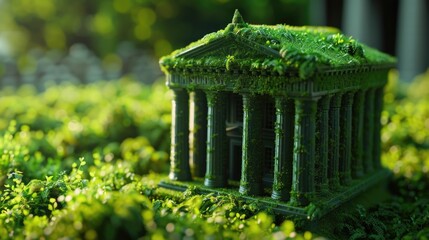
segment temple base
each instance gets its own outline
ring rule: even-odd
[[[197,194],[206,194],[210,193],[221,194],[232,194],[239,198],[249,201],[253,201],[257,203],[259,207],[272,210],[276,214],[295,217],[300,219],[313,221],[321,218],[339,207],[360,195],[368,189],[378,184],[386,179],[391,175],[391,172],[385,169],[381,169],[372,175],[362,180],[353,180],[349,186],[345,187],[339,192],[328,195],[321,194],[315,197],[316,200],[306,206],[301,207],[293,206],[291,203],[272,199],[269,195],[257,197],[244,195],[238,192],[238,186],[233,186],[236,182],[229,184],[230,188],[211,188],[204,186],[203,180],[194,180],[192,183],[167,180],[161,181],[158,185],[163,188],[183,192],[191,186],[195,186]]]

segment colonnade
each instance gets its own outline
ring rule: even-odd
[[[316,97],[300,97],[274,96],[276,111],[274,165],[274,174],[272,192],[272,198],[293,203],[300,206],[307,205],[315,195],[320,195],[341,190],[341,186],[349,186],[353,180],[361,178],[381,168],[380,159],[380,121],[382,106],[383,87],[337,93]],[[204,184],[209,187],[227,187],[228,145],[226,126],[227,92],[195,90],[190,95],[186,89],[172,88],[173,92],[171,162],[170,179],[189,182],[193,177],[204,177]],[[242,168],[239,192],[248,195],[263,195],[262,176],[263,147],[261,130],[263,123],[262,96],[243,92],[243,125],[242,148]],[[193,109],[190,120],[189,117],[189,99]],[[189,119],[192,126],[189,131]]]

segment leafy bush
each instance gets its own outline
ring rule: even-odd
[[[84,87],[65,84],[50,88],[39,94],[29,86],[24,86],[16,92],[3,91],[0,101],[0,130],[9,128],[8,132],[3,131],[3,142],[0,146],[3,152],[13,154],[13,159],[3,160],[4,167],[0,171],[6,174],[12,163],[26,168],[38,168],[40,164],[49,166],[41,171],[34,169],[25,175],[31,178],[40,178],[46,175],[52,175],[59,166],[68,169],[77,156],[85,156],[88,162],[92,162],[93,151],[99,153],[105,162],[120,159],[128,160],[136,164],[139,173],[147,173],[152,170],[159,172],[164,171],[167,163],[169,144],[170,108],[170,97],[162,83],[156,83],[150,88],[125,78],[120,81],[94,83]],[[2,158],[12,158],[8,155],[4,154]],[[156,100],[157,104],[150,104]]]

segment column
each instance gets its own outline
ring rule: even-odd
[[[313,26],[327,26],[327,16],[326,12],[327,5],[326,0],[311,0],[308,2],[309,8],[308,6],[309,12],[309,24]]]
[[[340,132],[340,116],[341,98],[341,94],[335,94],[331,99],[329,114],[329,150],[328,173],[329,185],[332,190],[336,190],[340,187],[339,180],[339,154]]]
[[[427,34],[429,21],[428,20],[428,1],[424,0],[415,0],[411,1],[407,0],[400,0],[398,10],[398,20],[397,43],[396,54],[398,58],[398,67],[400,75],[400,80],[407,82],[411,82],[417,74],[422,73],[427,69],[427,57],[429,48],[427,44],[428,40]]]
[[[227,174],[226,170],[227,162],[227,151],[226,122],[226,98],[225,93],[221,92],[209,91],[206,93],[207,97],[208,112],[207,117],[207,154],[206,161],[207,161],[204,185],[210,187],[223,187],[227,185]]]
[[[303,206],[308,204],[314,195],[314,180],[315,148],[316,111],[317,107],[317,101],[314,99],[295,99],[295,122],[294,141],[293,172],[291,198],[291,203],[296,205]]]
[[[317,160],[315,165],[316,169],[315,174],[316,172],[316,189],[323,193],[328,193],[329,188],[328,179],[328,152],[330,151],[329,146],[329,111],[331,96],[328,95],[323,97],[318,103],[318,109],[317,113],[318,123],[318,132],[316,135],[316,154]]]
[[[173,91],[172,109],[171,144],[171,151],[170,158],[171,162],[169,178],[172,180],[186,181],[191,180],[191,175],[189,161],[189,96],[186,89],[172,89]]]
[[[363,168],[363,137],[364,115],[364,103],[365,91],[359,90],[354,96],[353,105],[353,109],[352,132],[352,178],[359,178],[364,175]]]
[[[349,185],[352,179],[351,176],[351,155],[352,127],[353,107],[352,109],[353,103],[353,98],[354,92],[348,92],[343,95],[342,100],[341,111],[341,115],[340,130],[341,128],[340,137],[340,156],[339,169],[339,173],[341,184],[345,185]]]
[[[373,165],[375,169],[380,169],[381,167],[381,115],[383,107],[383,99],[384,91],[383,87],[382,87],[375,89],[375,94],[374,99],[375,97],[374,114],[374,138],[373,142],[374,146],[373,153]]]
[[[382,14],[381,16],[382,7],[380,1],[364,0],[354,1],[356,0],[343,0],[343,21],[342,28],[345,34],[351,36],[372,47],[378,48],[378,49],[382,47]],[[372,27],[367,27],[370,25]]]
[[[364,122],[363,145],[363,164],[365,173],[369,173],[373,171],[373,158],[374,126],[374,89],[368,89],[365,96],[365,101]]]
[[[191,96],[191,107],[190,128],[191,134],[190,138],[191,146],[191,150],[190,157],[192,165],[191,164],[191,169],[193,176],[198,177],[205,177],[206,166],[207,128],[207,100],[204,92],[200,90],[195,90]]]
[[[262,181],[262,166],[263,152],[262,129],[263,124],[262,99],[260,96],[249,94],[243,94],[243,126],[242,149],[242,170],[239,191],[240,193],[248,195],[259,195],[263,192]]]
[[[275,136],[275,149],[273,189],[272,196],[273,199],[285,201],[289,200],[292,182],[292,170],[294,135],[294,105],[293,100],[287,99],[284,97],[278,97],[275,99],[276,113]]]

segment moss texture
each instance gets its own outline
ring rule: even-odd
[[[228,24],[225,29],[206,35],[201,39],[181,49],[175,51],[169,55],[161,58],[160,63],[164,71],[172,72],[186,68],[215,69],[254,71],[262,71],[275,72],[281,75],[286,73],[295,72],[299,75],[300,79],[306,79],[321,71],[334,68],[355,67],[371,65],[391,66],[395,64],[396,59],[360,43],[351,37],[345,36],[337,29],[330,27],[314,27],[308,26],[300,27],[285,25],[254,25],[243,22],[241,17],[237,11],[233,19],[233,23]]]

